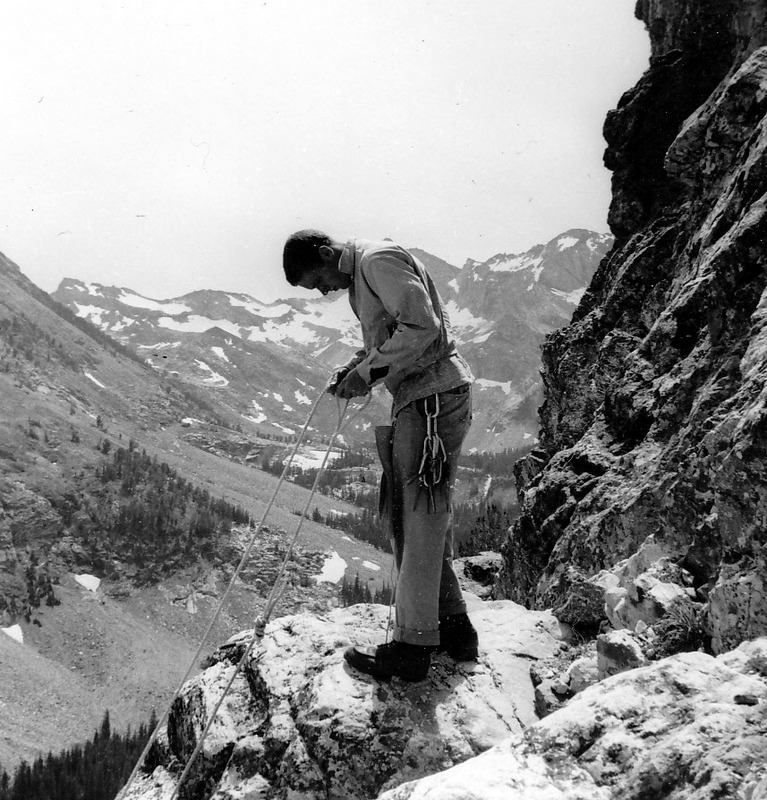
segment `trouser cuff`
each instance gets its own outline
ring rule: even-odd
[[[467,607],[465,602],[463,599],[457,600],[447,604],[441,604],[439,608],[439,616],[440,618],[453,615],[463,614],[467,613]]]
[[[395,625],[394,630],[393,638],[398,641],[413,645],[429,646],[431,647],[438,646],[440,642],[439,629],[433,630],[417,630],[405,628]]]

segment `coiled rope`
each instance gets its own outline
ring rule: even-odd
[[[338,411],[338,423],[327,447],[308,499],[265,603],[264,609],[255,622],[253,634],[230,679],[216,704],[178,781],[170,800],[176,800],[181,787],[203,745],[206,737],[227,694],[246,661],[254,645],[263,635],[267,623],[287,585],[283,578],[305,519],[331,451],[342,430],[368,406],[371,397],[368,393],[364,402],[345,420],[349,401],[341,402],[337,397]],[[239,575],[249,559],[252,549],[277,496],[299,447],[321,400],[327,391],[327,386],[318,396],[286,461],[277,484],[257,526],[249,541],[211,620],[206,629],[191,663],[152,733],[127,781],[115,799],[122,800],[126,797],[129,789],[136,778],[148,754],[169,718],[172,707],[195,668],[202,653],[204,645],[217,622]]]

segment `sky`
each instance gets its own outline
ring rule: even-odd
[[[498,253],[520,253],[573,227],[605,232],[611,177],[602,165],[604,116],[648,67],[649,38],[634,16],[632,0],[187,0],[5,0],[0,6],[0,74],[3,78],[0,142],[0,250],[45,291],[53,291],[64,277],[130,288],[147,297],[166,300],[200,288],[245,293],[264,301],[302,293],[286,284],[280,258],[285,237],[299,228],[321,228],[337,238],[391,238],[407,247],[419,247],[460,267],[468,258],[483,261]]]

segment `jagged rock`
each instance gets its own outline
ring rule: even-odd
[[[765,43],[767,2],[678,4],[656,0],[642,0],[637,11],[648,22],[653,49],[652,67],[607,123],[608,163],[614,170],[614,204],[610,215],[617,243],[601,264],[570,325],[549,336],[543,348],[545,398],[541,413],[541,445],[549,459],[526,488],[521,514],[506,542],[495,594],[538,608],[553,608],[561,619],[596,628],[605,614],[598,592],[609,591],[608,612],[615,625],[661,624],[672,608],[692,617],[702,608],[714,651],[721,653],[744,639],[767,633],[767,594],[762,591],[765,562],[764,520],[767,516],[767,276],[767,205],[764,201],[764,176],[767,172],[767,49],[754,49]],[[680,574],[668,580],[646,569],[610,587],[603,577],[647,544],[651,542]]]
[[[597,672],[600,679],[645,665],[647,661],[640,645],[627,631],[612,631],[597,637]]]
[[[380,683],[351,669],[342,658],[343,650],[353,642],[380,643],[384,640],[388,608],[366,604],[333,611],[321,619],[307,614],[281,618],[269,624],[263,640],[256,646],[242,676],[235,681],[190,779],[191,796],[213,796],[220,800],[242,797],[373,798],[379,791],[466,760],[519,732],[536,719],[529,663],[550,656],[560,648],[559,625],[550,613],[530,612],[509,601],[481,603],[470,612],[480,636],[480,662],[457,664],[444,655],[435,657],[429,678],[419,683]],[[169,778],[195,747],[205,719],[244,651],[247,634],[242,634],[213,656],[220,659],[186,685],[169,718],[166,763],[131,788],[129,798],[168,798]]]
[[[36,492],[28,489],[22,482],[4,479],[0,483],[0,530],[6,542],[6,549],[9,554],[14,550],[21,550],[30,543],[55,540],[62,527],[61,518],[46,499]]]
[[[604,595],[606,615],[611,625],[617,629],[624,628],[634,631],[640,622],[647,626],[652,626],[667,615],[674,608],[692,608],[695,592],[691,587],[693,580],[692,575],[669,559],[655,541],[655,536],[650,536],[632,557],[617,565],[611,574],[614,578],[613,584],[604,576],[601,583],[609,585]]]
[[[474,556],[460,558],[455,560],[454,567],[464,590],[469,592],[484,600],[493,598],[495,580],[502,563],[502,557],[497,553],[488,551]]]
[[[483,800],[490,798],[513,800],[711,800],[725,798],[759,800],[767,789],[767,640],[761,639],[717,658],[700,653],[685,653],[609,678],[581,692],[564,707],[528,728],[525,732],[450,770],[402,785],[379,796],[378,800]],[[749,694],[757,701],[755,705],[741,705],[736,698]]]

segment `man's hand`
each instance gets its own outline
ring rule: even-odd
[[[334,394],[341,399],[349,399],[366,395],[371,391],[368,385],[360,375],[356,369],[352,369],[348,373],[337,386]]]
[[[326,385],[324,391],[335,395],[339,384],[345,378],[349,371],[346,367],[341,367],[334,372]]]

